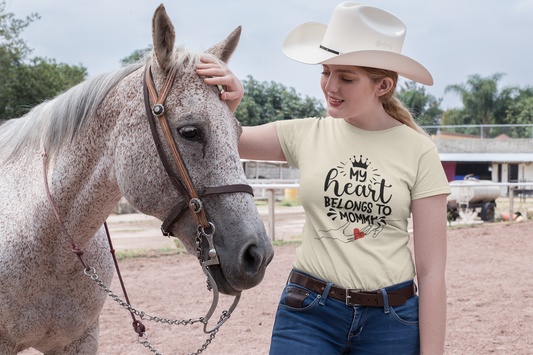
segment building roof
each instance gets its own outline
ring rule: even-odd
[[[443,162],[493,162],[512,163],[533,162],[533,153],[439,153],[440,160]]]

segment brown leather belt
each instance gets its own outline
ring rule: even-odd
[[[348,306],[361,306],[384,307],[382,290],[372,291],[364,291],[356,289],[345,289],[332,285],[328,294],[328,297],[345,302]],[[302,274],[293,271],[288,282],[296,284],[319,294],[323,294],[327,284],[324,282]],[[406,287],[396,290],[387,291],[388,304],[392,307],[396,307],[404,304],[407,300],[416,294],[416,287],[414,283]]]

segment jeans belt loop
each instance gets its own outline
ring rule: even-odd
[[[385,288],[381,288],[383,289],[378,290],[378,306],[380,306],[380,300],[381,300],[383,304],[384,312],[386,314],[390,313],[390,309],[389,305],[387,292]]]
[[[328,282],[326,285],[326,286],[319,302],[319,305],[324,306],[327,298],[330,291],[331,287],[333,284]]]

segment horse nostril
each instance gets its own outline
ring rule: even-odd
[[[244,251],[242,261],[242,272],[249,277],[254,277],[258,271],[262,264],[263,260],[263,254],[261,249],[254,244],[252,244]]]

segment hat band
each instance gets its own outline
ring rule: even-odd
[[[320,48],[326,51],[333,53],[337,55],[340,55],[341,53],[332,49],[326,47],[322,45],[320,45]]]

